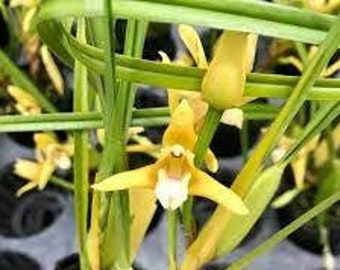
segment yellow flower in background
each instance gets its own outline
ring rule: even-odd
[[[323,166],[329,158],[330,155],[329,150],[326,139],[323,139],[317,146],[314,151],[314,163],[317,168],[319,168]],[[332,130],[332,134],[331,134],[334,146],[334,149],[337,151],[340,147],[340,124],[339,124]]]
[[[147,137],[139,135],[140,133],[144,132],[144,127],[140,126],[135,126],[137,127],[132,127],[128,128],[128,130],[127,139],[132,141],[136,143],[130,145],[130,144],[126,146],[126,152],[131,153],[145,153],[155,158],[159,158],[159,152],[160,146],[153,143]],[[101,145],[104,145],[105,137],[105,130],[103,129],[98,129],[97,132],[97,136],[98,140]]]
[[[70,169],[72,164],[71,157],[74,153],[74,146],[71,139],[64,144],[60,144],[53,135],[46,133],[34,133],[34,139],[36,146],[36,161],[32,161],[23,159],[17,159],[14,168],[14,173],[19,176],[29,181],[29,182],[17,191],[17,196],[20,196],[24,193],[36,187],[40,190],[44,188],[54,172],[57,168],[65,170]]]
[[[31,26],[32,20],[35,14],[37,13],[38,7],[40,4],[41,0],[11,0],[10,3],[10,7],[13,8],[22,7],[26,9],[25,12],[23,22],[23,30],[26,32],[28,32]]]
[[[7,88],[7,92],[14,98],[16,102],[15,107],[18,111],[19,112],[24,115],[31,115],[40,114],[41,112],[41,108],[38,103],[34,98],[34,97],[29,94],[25,91],[19,87],[13,85],[9,85]]]
[[[309,154],[315,150],[319,140],[320,135],[317,135],[305,145],[294,158],[291,163],[291,165],[294,176],[296,188],[300,189],[304,189],[306,170],[307,172],[308,158]],[[272,153],[272,160],[277,163],[287,152],[291,148],[296,139],[285,136],[283,136],[279,142],[277,147]]]
[[[282,64],[290,64],[294,66],[298,71],[302,73],[304,69],[304,65],[300,59],[294,56],[289,56],[285,57],[281,57],[278,61]],[[321,73],[321,77],[329,77],[333,75],[340,70],[340,60],[337,60],[329,66],[324,68],[324,69]],[[312,59],[316,53],[319,47],[315,46],[311,46],[309,50],[308,57],[308,59]]]
[[[39,4],[40,4],[41,0],[11,0],[10,3],[10,7],[14,8],[17,7],[21,7],[19,6],[26,8],[24,15],[24,18],[22,23],[24,32],[28,32],[31,26],[33,18],[37,12]]]
[[[187,101],[183,100],[174,112],[168,127],[163,136],[162,147],[160,157],[155,163],[138,169],[117,174],[110,177],[97,184],[92,186],[94,189],[102,191],[110,191],[127,189],[132,188],[145,188],[153,190],[155,195],[163,207],[167,209],[176,209],[182,205],[189,195],[202,196],[210,199],[238,214],[244,215],[248,213],[248,210],[241,199],[231,190],[219,183],[207,174],[194,166],[193,157],[194,159],[193,149],[196,142],[197,138],[194,128],[194,115]]]
[[[64,93],[64,81],[62,76],[53,58],[46,45],[42,45],[40,49],[41,58],[44,65],[47,73],[54,87],[54,88],[59,95],[63,95]]]

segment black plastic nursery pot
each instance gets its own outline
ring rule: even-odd
[[[210,263],[208,264],[207,264],[200,269],[202,270],[224,270],[230,265],[226,263]]]
[[[314,206],[316,188],[310,188],[298,196],[291,202],[284,207],[276,210],[279,225],[283,228]],[[298,246],[307,251],[317,254],[322,254],[323,246],[320,240],[320,234],[316,219],[313,219],[287,237],[288,239]],[[326,212],[327,216],[327,226],[329,234],[329,242],[331,250],[334,255],[340,254],[340,203],[336,203]],[[280,191],[288,190],[294,186],[292,173],[289,170],[285,172]]]
[[[21,238],[31,236],[39,233],[45,230],[55,222],[61,214],[64,208],[63,198],[64,194],[56,188],[47,188],[43,191],[30,191],[17,198],[15,194],[18,189],[28,182],[13,174],[13,165],[9,165],[0,171],[0,213],[2,217],[0,224],[0,235],[12,238]]]
[[[9,251],[0,251],[0,269],[3,270],[42,270],[42,269],[38,263],[33,259],[27,256],[17,252]]]
[[[63,258],[57,262],[55,267],[54,270],[80,270],[80,261],[79,254],[77,253],[73,253]],[[144,270],[137,265],[133,265],[133,269],[136,270]]]
[[[137,91],[134,106],[139,109],[159,107],[163,107],[168,105],[167,96],[165,90],[147,87],[140,87]],[[164,132],[166,128],[165,126],[159,126],[157,127],[149,127],[145,128],[145,135],[154,143],[161,143]]]
[[[7,133],[7,137],[20,146],[22,146],[28,148],[34,148],[35,145],[32,132],[10,132],[12,133]]]
[[[80,270],[80,266],[79,255],[78,253],[73,253],[64,258],[63,258],[56,263],[56,265],[55,270]]]
[[[3,16],[0,13],[0,47],[4,48],[7,44],[8,46],[9,38],[9,31],[7,25],[4,20]]]
[[[220,123],[218,127],[211,142],[210,147],[211,149],[217,157],[225,158],[226,157],[230,158],[231,157],[240,156],[242,153],[241,138],[241,134],[240,130],[236,127]],[[253,147],[257,141],[261,134],[261,129],[264,125],[264,121],[248,121],[247,145],[249,149]]]

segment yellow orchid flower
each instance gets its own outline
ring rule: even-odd
[[[208,109],[208,105],[203,99],[201,93],[191,91],[168,89],[169,102],[170,112],[173,112],[178,105],[181,99],[186,98],[188,101],[194,112],[195,118],[195,129],[199,131],[203,123],[206,113]],[[186,46],[189,52],[197,66],[198,67],[204,69],[208,69],[209,65],[207,60],[205,54],[199,35],[193,27],[186,25],[179,25],[178,29],[179,35]],[[230,125],[238,127],[242,127],[243,119],[243,114],[242,110],[238,109],[233,109],[231,110],[226,110],[222,118],[221,122]],[[175,62],[180,65],[184,65],[191,66],[191,61],[187,57],[187,55],[184,55]],[[171,63],[169,57],[165,53],[161,52],[160,53],[163,63]]]
[[[315,149],[314,154],[314,162],[315,166],[319,168],[325,164],[329,157],[329,148],[327,144],[326,139],[323,139],[318,145]],[[334,146],[334,149],[337,150],[340,148],[340,124],[336,126],[332,132],[332,138]]]
[[[291,165],[295,180],[295,184],[298,189],[304,189],[304,181],[307,168],[308,156],[311,152],[313,152],[318,142],[320,135],[318,134],[303,147],[291,162]],[[285,136],[283,136],[279,142],[277,147],[272,153],[272,160],[277,163],[285,154],[294,143],[295,139]]]
[[[210,176],[194,166],[193,160],[194,156],[192,152],[197,139],[194,127],[194,115],[187,101],[183,100],[173,114],[168,127],[163,136],[162,147],[160,158],[153,164],[134,170],[117,174],[108,178],[101,182],[92,186],[94,189],[102,191],[110,191],[127,189],[132,188],[144,188],[153,190],[156,197],[164,208],[174,210],[181,206],[187,198],[189,194],[208,198],[222,205],[237,214],[244,215],[249,211],[240,198],[231,190],[216,181]]]
[[[14,168],[14,173],[19,176],[29,181],[29,182],[17,191],[17,196],[20,196],[24,193],[36,187],[40,190],[44,188],[51,177],[55,169],[59,168],[65,170],[70,169],[72,164],[70,158],[74,153],[73,141],[69,140],[66,144],[60,144],[52,135],[45,133],[37,133],[34,135],[34,139],[36,146],[36,156],[37,162],[23,159],[17,159]]]
[[[280,57],[279,62],[283,64],[288,64],[292,65],[301,73],[303,72],[304,66],[301,60],[298,58],[294,56],[289,56],[285,57]],[[324,68],[324,69],[321,73],[321,77],[325,77],[323,78],[329,77],[333,75],[340,70],[340,60],[337,60],[329,66]],[[309,50],[308,57],[308,59],[310,59],[316,54],[318,47],[316,46],[311,46]]]
[[[194,124],[196,132],[199,132],[203,124],[208,108],[208,103],[203,100],[201,93],[190,91],[172,89],[168,89],[168,95],[170,111],[172,114],[182,99],[186,99],[189,103],[194,113]],[[200,68],[205,69],[209,68],[209,66],[199,35],[193,27],[185,25],[179,25],[178,32],[179,30],[179,35],[186,46],[196,65]],[[243,112],[240,108],[226,109],[221,119],[221,122],[228,125],[235,126],[241,129],[243,122]],[[206,154],[205,161],[209,170],[212,172],[216,172],[218,168],[218,162],[212,151],[209,149]],[[189,66],[192,64],[186,53],[176,61],[176,64]],[[165,53],[161,52],[160,53],[163,63],[171,63],[169,58]]]
[[[134,127],[130,127],[128,130],[127,139],[136,142],[136,144],[128,145],[126,147],[126,152],[133,153],[146,153],[151,156],[155,158],[159,158],[159,145],[156,145],[150,141],[147,137],[138,135],[139,134],[143,132],[144,132],[144,127],[138,126]],[[105,130],[103,129],[98,129],[97,132],[97,137],[100,144],[103,145],[105,140]]]
[[[7,92],[14,98],[16,102],[15,107],[21,114],[26,115],[31,115],[40,114],[41,112],[41,108],[36,100],[29,94],[25,91],[19,87],[13,85],[9,85],[7,88]]]
[[[14,166],[14,174],[15,174],[20,177],[29,181],[29,182],[20,188],[16,193],[18,197],[22,196],[24,193],[39,186],[39,179],[41,174],[39,173],[42,171],[42,167],[40,163],[28,160],[22,159],[17,159]]]

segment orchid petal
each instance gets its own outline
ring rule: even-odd
[[[168,101],[170,112],[170,114],[173,114],[179,103],[180,103],[181,97],[180,91],[176,89],[168,89]],[[167,54],[161,51],[159,53],[162,59],[162,62],[166,64],[170,64],[171,62],[171,61]]]
[[[302,188],[304,184],[304,180],[307,167],[307,156],[304,154],[303,153],[300,157],[299,154],[291,163],[292,168],[294,176],[295,182],[297,188]]]
[[[38,188],[41,190],[45,187],[48,181],[51,177],[56,167],[56,166],[53,160],[49,159],[48,159],[42,163],[39,173],[39,176],[37,180],[38,182]]]
[[[204,51],[199,35],[193,27],[186,25],[179,25],[178,31],[180,36],[182,40],[185,44],[197,65],[198,67],[202,68],[206,68],[209,66],[208,65]]]
[[[43,45],[40,50],[42,61],[44,65],[48,75],[55,89],[59,95],[64,95],[64,81],[62,76],[53,58],[46,45]]]
[[[20,197],[25,193],[28,191],[29,191],[35,188],[36,186],[37,188],[37,183],[35,182],[30,182],[28,183],[23,186],[16,192],[16,196],[19,197]]]
[[[132,189],[129,191],[130,195],[130,207],[132,219],[131,228],[131,259],[134,259],[143,240],[148,227],[156,210],[157,205],[156,204],[156,199],[155,195],[153,191],[148,189]]]
[[[225,124],[237,127],[237,128],[242,129],[243,122],[244,118],[244,115],[242,110],[237,108],[235,108],[231,109],[225,110],[221,118],[221,122]]]
[[[116,174],[106,179],[99,183],[92,185],[93,189],[101,191],[111,191],[122,190],[132,188],[148,188],[152,189],[155,187],[157,180],[157,175],[158,167],[154,165],[150,165],[137,169]]]
[[[28,180],[33,181],[38,178],[37,177],[40,169],[40,167],[38,164],[38,163],[28,160],[22,159],[17,159],[14,166],[14,174],[15,174],[20,177]]]
[[[34,141],[36,145],[36,148],[40,151],[44,151],[44,153],[49,145],[57,144],[57,142],[55,138],[50,134],[46,133],[35,133],[34,136]]]
[[[210,172],[215,173],[217,172],[218,168],[218,163],[217,159],[214,154],[210,149],[208,149],[205,156],[205,162],[207,167]]]
[[[27,115],[34,114],[38,114],[41,112],[41,108],[35,98],[19,87],[13,85],[9,85],[7,88],[7,92],[14,98],[17,103],[16,102],[15,108],[22,114]]]
[[[177,144],[181,145],[188,150],[192,151],[195,144],[197,137],[194,128],[194,117],[193,112],[186,100],[182,100],[178,107],[176,109],[172,116],[168,127],[163,136],[163,147],[168,147]]]
[[[204,197],[216,202],[216,203],[220,204],[236,214],[245,215],[249,212],[246,206],[240,197],[230,189],[224,186],[215,180],[207,174],[197,169],[193,169],[191,172],[192,174],[192,178],[189,185],[189,194]]]

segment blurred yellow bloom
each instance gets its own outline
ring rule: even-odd
[[[320,167],[324,165],[329,158],[329,148],[327,144],[326,139],[323,139],[314,150],[314,160],[315,166],[319,168]],[[332,134],[332,138],[334,146],[334,149],[337,151],[340,147],[340,124],[339,124],[333,129]]]
[[[310,153],[314,151],[317,145],[320,136],[316,135],[315,137],[306,144],[294,158],[291,163],[292,170],[294,175],[295,183],[297,188],[300,189],[304,187],[304,181],[307,168],[308,156]],[[292,146],[296,140],[287,136],[283,136],[279,142],[277,147],[272,153],[272,159],[274,162],[278,162]]]
[[[15,107],[21,114],[25,115],[29,115],[40,114],[41,112],[41,108],[36,100],[29,94],[25,91],[19,87],[13,85],[9,85],[7,88],[7,92],[14,98],[16,102]]]
[[[151,142],[147,137],[139,135],[140,133],[144,132],[144,127],[138,126],[134,127],[132,127],[128,128],[128,130],[127,139],[135,142],[135,144],[127,145],[126,148],[126,152],[135,153],[146,153],[155,158],[159,158],[159,145],[157,145]],[[97,132],[97,136],[98,140],[101,145],[104,145],[105,137],[105,130],[103,129],[98,129]]]
[[[40,51],[41,57],[47,73],[56,91],[59,95],[63,95],[64,93],[64,81],[62,76],[53,58],[46,45],[42,45],[40,49]]]
[[[51,134],[43,133],[37,133],[34,135],[34,139],[36,146],[36,161],[32,161],[23,159],[17,159],[14,168],[14,173],[19,176],[29,181],[29,182],[17,191],[17,196],[20,196],[24,193],[36,187],[40,190],[44,188],[54,172],[57,168],[65,170],[70,169],[72,164],[71,161],[71,157],[74,153],[74,148],[72,140],[70,140],[64,144],[60,144]]]
[[[22,24],[24,32],[28,32],[31,26],[31,25],[33,18],[37,12],[39,4],[40,4],[41,0],[11,0],[10,3],[10,7],[14,8],[17,7],[21,7],[19,6],[26,8]]]
[[[145,188],[153,190],[155,195],[164,208],[174,210],[181,206],[187,198],[189,194],[208,198],[222,205],[237,214],[245,215],[249,212],[242,200],[231,190],[216,181],[210,176],[194,166],[193,160],[194,156],[193,151],[197,138],[194,128],[194,115],[187,101],[183,100],[174,112],[168,127],[164,134],[160,158],[153,164],[138,169],[117,174],[108,178],[97,184],[93,185],[94,190],[107,191],[120,190],[132,188]]]
[[[281,57],[278,61],[282,64],[289,64],[294,66],[298,71],[302,73],[304,68],[304,66],[301,60],[294,56],[289,56],[285,57]],[[325,67],[323,71],[321,73],[321,77],[329,77],[333,75],[340,70],[340,60],[338,60],[333,63],[327,67]],[[308,57],[308,59],[312,59],[313,57],[316,53],[319,47],[315,46],[311,46],[309,50]]]

